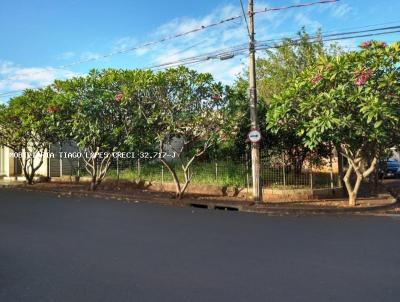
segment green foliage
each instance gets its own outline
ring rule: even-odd
[[[2,105],[0,108],[0,144],[8,147],[17,152],[22,152],[22,157],[19,159],[28,183],[32,183],[36,172],[42,164],[49,144],[59,141],[63,134],[61,125],[64,123],[62,115],[59,114],[60,108],[53,104],[56,94],[52,88],[48,87],[47,88],[36,90],[27,90],[20,96],[11,99],[8,106]]]
[[[326,156],[331,150],[325,146],[321,146],[312,152],[309,148],[304,146],[301,138],[297,136],[295,124],[284,124],[285,127],[281,127],[278,132],[271,131],[267,125],[265,118],[271,104],[277,102],[275,95],[281,95],[286,89],[289,82],[296,77],[304,70],[315,63],[320,57],[330,53],[337,53],[341,50],[333,45],[327,49],[319,38],[320,34],[316,33],[316,38],[311,37],[303,28],[298,34],[298,39],[286,39],[278,48],[267,50],[264,56],[257,59],[256,65],[257,71],[257,89],[259,102],[257,110],[260,129],[263,138],[262,142],[263,150],[270,156],[280,157],[284,156],[287,164],[293,167],[300,174],[304,160],[312,155],[312,153],[316,153],[321,156]],[[242,155],[249,146],[247,137],[250,127],[249,103],[247,93],[248,84],[246,77],[238,79],[232,89],[235,93],[231,97],[234,101],[228,105],[234,110],[238,110],[244,114],[240,124],[238,134],[230,143],[225,145],[221,152],[227,152],[238,156]]]
[[[308,148],[313,149],[322,144],[329,144],[335,146],[348,159],[350,167],[345,180],[350,196],[356,196],[361,180],[369,175],[375,168],[377,159],[382,152],[389,148],[399,144],[400,134],[396,129],[400,129],[400,72],[399,68],[400,52],[400,42],[387,47],[383,42],[370,41],[362,44],[362,50],[352,52],[338,56],[321,57],[313,67],[307,69],[296,78],[283,93],[272,101],[270,110],[267,117],[269,127],[273,132],[278,132],[289,127],[296,129],[298,136]],[[349,179],[353,170],[357,173],[357,181],[354,190],[350,190]]]
[[[164,72],[159,72],[154,75],[150,97],[142,98],[143,113],[145,116],[151,131],[155,134],[155,138],[158,144],[159,142],[169,143],[171,139],[181,139],[190,147],[192,153],[197,151],[192,146],[207,141],[211,144],[229,134],[225,132],[227,120],[223,117],[226,98],[224,98],[224,89],[221,84],[215,82],[210,74],[196,73],[198,72],[182,67],[175,69],[170,69]]]
[[[69,123],[71,139],[73,139],[82,150],[94,151],[98,149],[103,152],[112,152],[118,150],[125,142],[128,131],[128,127],[134,123],[135,117],[134,109],[130,108],[131,118],[127,124],[127,111],[122,100],[122,90],[129,80],[129,72],[120,70],[113,70],[111,69],[102,71],[92,70],[88,76],[84,77],[79,77],[64,81],[57,82],[56,85],[60,91],[60,100],[70,108],[70,116]],[[140,117],[137,110],[136,118]]]
[[[280,94],[286,89],[287,83],[293,80],[303,71],[316,63],[319,58],[326,55],[341,52],[340,48],[334,45],[325,48],[320,36],[320,32],[317,32],[316,36],[312,37],[302,28],[296,39],[285,39],[283,43],[276,48],[266,50],[265,56],[256,60],[258,96],[264,102],[269,103],[274,96]]]
[[[385,47],[375,41],[369,48],[335,57],[328,57],[320,59],[315,67],[307,69],[281,96],[274,101],[274,106],[268,117],[270,127],[276,130],[287,125],[299,120],[298,134],[302,137],[306,146],[314,148],[322,142],[330,142],[336,145],[347,145],[354,152],[360,149],[365,153],[378,151],[394,145],[399,139],[398,132],[393,130],[399,128],[399,112],[400,108],[399,95],[399,88],[400,74],[398,66],[400,55],[398,51],[399,44]]]
[[[69,138],[75,142],[80,149],[90,154],[90,158],[85,158],[86,168],[92,177],[91,189],[95,189],[105,176],[113,158],[113,152],[124,150],[134,150],[139,142],[144,143],[145,139],[141,117],[138,103],[127,104],[124,91],[128,85],[134,86],[141,82],[143,72],[135,70],[131,71],[108,69],[102,71],[92,70],[88,76],[75,78],[64,81],[57,81],[55,85],[59,92],[58,101],[69,109],[70,115],[66,124],[69,129]]]
[[[177,189],[177,197],[181,197],[194,174],[189,169],[194,160],[200,157],[212,146],[225,140],[230,136],[233,135],[237,114],[227,110],[227,101],[226,92],[228,88],[223,87],[220,83],[216,83],[211,75],[181,67],[152,74],[148,73],[145,82],[146,89],[127,86],[128,104],[139,103],[143,115],[147,124],[147,131],[153,135],[155,145],[157,145],[160,152],[171,151],[175,153],[182,166],[184,178],[182,187],[175,167],[162,158],[161,160],[173,176]]]

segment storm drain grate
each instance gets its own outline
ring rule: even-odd
[[[239,208],[237,207],[225,205],[212,205],[200,203],[189,203],[190,207],[204,209],[211,209],[227,211],[239,211]]]
[[[205,204],[203,204],[191,203],[190,206],[195,208],[208,209],[208,206]]]
[[[215,210],[233,211],[239,211],[239,209],[235,207],[227,206],[215,206],[215,208],[214,206]]]

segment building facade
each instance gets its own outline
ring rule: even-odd
[[[66,152],[70,151],[75,150],[71,145],[66,144],[62,146],[58,144],[54,144],[49,147],[49,153],[54,155],[50,157],[46,156],[44,159],[43,163],[36,173],[37,176],[52,177],[71,176],[75,174],[77,166],[77,162],[60,156],[60,151]],[[17,178],[24,175],[23,174],[22,168],[18,158],[13,155],[14,153],[10,148],[6,147],[0,147],[0,178],[8,178],[12,179]],[[36,164],[40,161],[39,157],[35,159]]]

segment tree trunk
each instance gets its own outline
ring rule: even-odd
[[[363,158],[358,155],[362,152],[358,151],[355,156],[347,150],[345,150],[344,156],[347,158],[349,166],[347,171],[343,179],[346,188],[348,193],[349,199],[349,206],[355,206],[356,204],[358,193],[361,186],[362,181],[367,177],[375,170],[377,162],[377,156],[373,159],[367,170],[364,171]],[[351,182],[351,176],[354,171],[357,177],[354,187],[352,187]]]
[[[170,166],[168,162],[163,159],[160,159],[160,160],[168,170],[171,174],[172,175],[176,190],[176,191],[175,195],[176,199],[181,199],[183,194],[182,194],[180,182],[174,169]]]
[[[25,178],[27,179],[27,182],[29,185],[33,185],[34,183],[34,175],[29,175]]]
[[[39,163],[35,166],[35,157],[34,153],[26,151],[25,152],[25,157],[24,159],[20,159],[20,164],[22,165],[24,174],[26,180],[29,185],[33,185],[34,183],[34,178],[36,174],[36,171],[42,166],[43,162],[43,152],[45,151],[41,151],[35,152],[40,154],[40,159]]]
[[[23,164],[23,168],[24,176],[26,180],[27,184],[32,185],[33,185],[34,173],[30,172],[28,166],[28,161],[26,160]]]
[[[348,169],[343,179],[343,181],[345,185],[346,190],[349,197],[349,205],[354,204],[355,204],[355,201],[351,184],[350,179],[350,178],[352,174],[353,166],[349,165]]]
[[[182,187],[175,170],[169,163],[162,158],[160,160],[166,167],[170,172],[173,177],[174,182],[176,187],[176,198],[180,200],[183,196],[192,178],[192,174],[189,169],[194,160],[199,157],[203,155],[210,146],[209,141],[207,141],[204,145],[202,150],[196,153],[189,161],[185,162],[183,161],[181,155],[183,150],[183,146],[180,152],[176,152],[181,163],[185,178],[185,183]],[[160,140],[160,148],[159,146],[160,153],[164,152],[164,142]]]
[[[191,181],[191,176],[189,174],[190,172],[188,167],[184,169],[183,168],[185,178],[185,182],[181,190],[181,197],[182,197]]]
[[[97,165],[98,165],[97,161],[97,157],[93,157],[95,158],[92,158],[92,169],[91,173],[92,177],[89,189],[90,191],[94,191],[96,190],[98,185],[97,184],[98,180],[97,179]]]
[[[356,206],[356,198],[357,198],[356,194],[352,193],[354,192],[349,192],[349,206]]]
[[[96,190],[98,185],[97,182],[96,176],[92,176],[92,177],[89,189],[90,191],[94,191]]]
[[[338,185],[341,187],[344,194],[346,193],[346,187],[344,181],[344,174],[343,159],[343,155],[338,151],[340,150],[339,147],[336,146],[335,148],[336,150],[338,163],[338,167],[339,181]]]
[[[344,180],[345,186],[346,187],[349,199],[349,206],[356,206],[356,202],[359,189],[363,178],[362,174],[358,171],[359,167],[358,166],[354,166],[349,159],[349,167],[343,180]],[[356,183],[355,183],[354,187],[352,187],[351,182],[351,176],[353,173],[353,171],[356,171],[357,177]]]
[[[181,191],[181,195],[182,197],[185,192],[190,182],[191,181],[186,181]]]
[[[357,178],[355,185],[353,189],[354,190],[349,191],[348,193],[349,197],[349,206],[356,206],[356,203],[361,183],[362,183],[363,177],[358,175]]]

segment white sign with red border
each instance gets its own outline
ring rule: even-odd
[[[253,143],[257,143],[261,141],[261,135],[260,131],[256,130],[253,130],[249,132],[248,135],[249,140]]]

